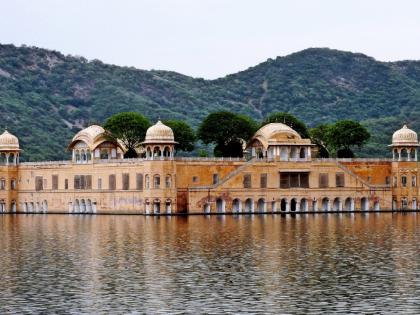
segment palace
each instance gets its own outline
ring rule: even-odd
[[[309,139],[303,139],[296,131],[284,124],[274,123],[263,126],[246,145],[247,158],[186,158],[174,156],[175,138],[171,129],[160,121],[148,129],[142,146],[144,158],[132,159],[123,159],[125,147],[119,142],[113,142],[106,138],[102,126],[93,125],[75,134],[68,148],[72,153],[72,159],[67,161],[19,163],[20,150],[18,138],[7,131],[0,136],[0,212],[35,213],[99,213],[132,214],[225,213],[302,212],[393,210],[418,209],[419,190],[418,185],[419,169],[417,159],[418,138],[416,133],[405,126],[393,134],[391,147],[393,159],[323,159],[313,158],[314,146]]]

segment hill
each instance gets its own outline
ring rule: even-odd
[[[6,126],[21,139],[25,160],[64,159],[70,157],[65,148],[72,136],[81,128],[93,122],[101,123],[113,114],[122,111],[138,111],[148,116],[151,120],[172,118],[186,120],[196,127],[209,112],[225,109],[246,114],[258,120],[274,111],[288,111],[304,121],[311,127],[345,118],[361,121],[369,129],[373,136],[367,147],[357,155],[362,156],[389,156],[387,146],[393,131],[405,123],[416,130],[420,130],[420,61],[381,62],[364,55],[322,48],[312,48],[283,57],[269,60],[244,71],[214,80],[206,80],[166,71],[147,71],[105,64],[98,60],[89,61],[82,57],[66,56],[58,52],[32,47],[16,47],[12,45],[0,45],[0,128]]]

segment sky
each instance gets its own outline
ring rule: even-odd
[[[310,47],[323,47],[363,53],[382,61],[413,59],[420,60],[420,1],[416,0],[306,0],[102,0],[0,0],[0,43],[33,46],[56,50],[66,54],[83,56],[89,59],[99,59],[107,63],[144,69],[170,70],[197,77],[212,79],[246,69],[268,59],[286,55]]]

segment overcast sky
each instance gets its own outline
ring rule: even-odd
[[[289,0],[103,0],[0,0],[0,43],[26,44],[60,51],[66,54],[80,55],[90,59],[99,59],[108,63],[131,66],[143,69],[153,69],[172,70],[197,77],[214,78],[242,70],[266,60],[311,47],[326,47],[363,53],[384,61],[407,59],[420,59],[420,1],[400,0],[396,1],[380,0],[311,0],[305,1]]]

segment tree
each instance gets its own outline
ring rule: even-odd
[[[202,140],[203,143],[208,144],[215,144],[215,148],[214,152],[215,156],[221,156],[242,157],[243,154],[242,149],[242,144],[243,140],[247,140],[254,134],[258,127],[256,123],[250,118],[246,116],[233,113],[226,111],[220,111],[209,114],[203,121],[199,127],[198,132],[198,138]]]
[[[178,151],[190,152],[194,149],[196,138],[194,131],[186,122],[178,120],[167,120],[162,123],[168,126],[173,130],[174,134],[175,141],[178,142],[175,146],[175,150]]]
[[[104,126],[105,131],[107,136],[111,141],[115,141],[120,140],[124,145],[127,149],[127,151],[123,157],[129,158],[138,157],[136,149],[144,140],[147,129],[150,127],[150,123],[148,119],[142,115],[138,113],[132,112],[121,112],[110,117],[106,122]]]
[[[308,128],[307,127],[304,123],[291,114],[284,112],[275,112],[266,117],[265,119],[262,123],[263,126],[269,123],[283,123],[287,125],[299,133],[302,138],[308,138],[310,137]]]
[[[324,124],[322,124],[314,128],[310,129],[310,136],[312,143],[316,144],[318,148],[318,157],[324,158],[328,158],[330,156],[331,152],[330,152],[332,148],[328,145],[330,145],[330,138],[329,140],[330,130],[332,125]]]
[[[330,125],[324,124],[310,130],[311,138],[312,142],[318,145],[319,149],[318,155],[321,157],[328,157],[332,155],[341,158],[351,158],[355,156],[351,148],[357,146],[360,148],[370,139],[370,135],[366,128],[357,122],[349,120],[343,120]]]
[[[366,128],[359,123],[351,120],[342,120],[332,125],[329,131],[329,137],[330,145],[334,148],[337,153],[337,157],[355,157],[351,149],[351,148],[356,146],[360,148],[369,140],[370,134]]]

